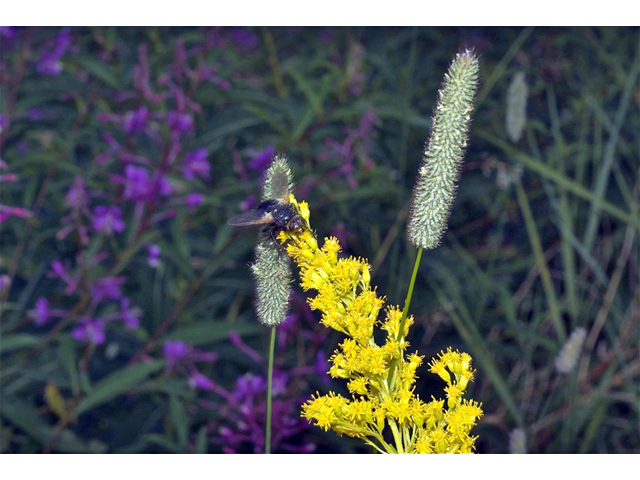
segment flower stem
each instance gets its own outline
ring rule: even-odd
[[[399,342],[403,339],[404,333],[404,327],[408,313],[416,278],[421,258],[423,247],[419,247],[415,262],[413,271],[402,315],[397,337],[397,341]],[[398,366],[395,358],[391,362],[387,379],[387,387],[390,392],[394,391],[395,380]]]
[[[267,402],[266,421],[265,444],[265,454],[271,454],[271,423],[272,401],[272,389],[273,367],[273,363],[275,347],[276,327],[274,324],[271,328],[270,343],[269,351],[268,370]]]
[[[413,291],[418,270],[421,258],[423,247],[419,247],[415,262],[414,267],[404,307],[397,339],[399,342],[402,338],[404,333],[404,327],[405,323],[408,313]]]

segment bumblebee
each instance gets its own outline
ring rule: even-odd
[[[272,176],[270,192],[277,198],[264,201],[255,210],[244,212],[233,217],[228,220],[227,225],[235,227],[258,226],[263,226],[262,231],[263,235],[270,234],[274,241],[279,246],[275,236],[282,230],[287,231],[298,232],[306,227],[302,218],[288,201],[288,179],[285,171],[281,168],[276,168]]]

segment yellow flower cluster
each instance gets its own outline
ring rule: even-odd
[[[442,399],[424,403],[414,392],[417,370],[423,362],[423,356],[404,353],[409,345],[405,340],[413,317],[406,318],[401,334],[402,311],[396,307],[386,307],[385,318],[380,324],[377,317],[385,302],[370,285],[370,267],[362,258],[338,258],[340,246],[336,238],[325,239],[324,245],[319,248],[315,235],[306,227],[300,231],[282,231],[277,238],[286,248],[287,253],[299,266],[302,289],[318,291],[317,295],[309,300],[311,308],[322,311],[322,324],[344,333],[347,337],[330,359],[332,364],[329,372],[332,377],[347,379],[351,400],[330,391],[328,395],[314,397],[303,405],[303,415],[323,429],[363,439],[366,443],[381,453],[472,453],[476,437],[469,436],[469,432],[483,413],[479,404],[462,399],[469,381],[473,379],[470,355],[449,350],[432,361],[430,371],[440,376],[446,383],[447,404]],[[309,210],[306,202],[298,203],[292,195],[288,199],[308,226]],[[374,342],[374,328],[379,327],[386,332],[386,341],[381,347]]]

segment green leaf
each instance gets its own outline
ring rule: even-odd
[[[75,355],[75,349],[71,337],[68,335],[61,335],[59,338],[58,357],[61,365],[68,375],[74,393],[78,392],[80,388],[80,382],[77,367],[77,361]]]
[[[90,73],[101,80],[110,87],[115,89],[119,87],[119,83],[115,75],[111,72],[115,71],[110,67],[87,56],[80,56],[80,55],[74,58],[81,67],[85,68]]]
[[[207,430],[205,426],[203,426],[199,430],[195,445],[194,453],[203,454],[207,453]]]
[[[158,360],[151,363],[140,363],[115,372],[94,384],[91,393],[79,403],[76,409],[76,416],[112,399],[146,380],[149,376],[162,368],[164,361]]]
[[[293,78],[297,85],[302,91],[316,114],[317,115],[322,114],[322,100],[317,94],[315,87],[310,84],[298,71],[293,68],[287,71]]]
[[[58,434],[58,429],[43,422],[36,408],[19,400],[13,398],[9,399],[3,398],[2,410],[0,409],[1,416],[10,423],[19,428],[36,440],[44,447],[50,444]],[[71,453],[102,453],[106,452],[108,448],[106,444],[96,439],[91,439],[86,443],[74,433],[69,430],[65,430],[60,434],[55,446],[54,451]]]
[[[170,395],[170,419],[176,429],[178,438],[179,445],[184,449],[186,448],[188,439],[188,428],[189,424],[187,415],[183,403],[174,395]]]
[[[14,350],[18,350],[29,347],[33,347],[39,344],[43,339],[40,337],[28,334],[15,334],[13,335],[4,335],[0,337],[0,353],[6,353]]]

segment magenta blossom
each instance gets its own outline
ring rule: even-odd
[[[104,321],[97,319],[92,319],[84,316],[72,332],[72,337],[76,340],[84,343],[101,344],[105,342],[106,337],[104,329]]]
[[[257,152],[251,149],[247,149],[247,154],[252,158],[248,164],[249,168],[262,171],[270,164],[273,157],[275,153],[275,145],[269,145],[263,150]]]
[[[185,198],[185,205],[190,212],[192,212],[195,208],[197,206],[203,203],[204,201],[204,195],[196,193],[188,194]]]
[[[147,107],[143,106],[138,109],[134,111],[127,112],[124,116],[123,127],[126,133],[135,134],[144,131],[150,118],[150,114]]]
[[[142,313],[141,309],[137,307],[129,307],[130,303],[129,298],[125,297],[121,299],[121,310],[122,320],[125,325],[131,329],[135,329],[139,328],[139,318]]]
[[[119,300],[123,297],[119,286],[126,282],[125,277],[105,277],[95,280],[91,288],[91,293],[93,301],[97,303],[104,299],[115,300]]]
[[[41,55],[37,65],[37,70],[40,75],[45,75],[56,76],[60,74],[62,70],[62,64],[59,59],[63,56],[71,45],[70,28],[63,28],[60,32],[56,40],[56,45],[53,51],[43,52]]]
[[[178,362],[188,356],[189,350],[188,346],[182,341],[165,341],[163,349],[163,354],[167,361],[166,368],[169,370],[173,369]]]
[[[81,209],[85,209],[88,204],[88,195],[84,181],[80,175],[74,178],[72,185],[69,189],[66,195],[65,200],[66,205],[71,208]]]
[[[196,175],[200,177],[204,180],[210,180],[210,164],[207,160],[207,148],[200,148],[197,150],[186,154],[182,168],[183,175],[188,180],[194,180]]]
[[[48,302],[46,298],[42,297],[36,301],[34,310],[29,311],[29,316],[33,319],[36,326],[41,326],[46,324],[50,319],[50,311]]]
[[[61,262],[57,260],[54,260],[51,265],[53,272],[54,276],[59,278],[67,284],[67,288],[65,289],[64,293],[68,295],[74,293],[78,286],[79,278],[73,278],[66,270]]]
[[[125,228],[125,224],[122,218],[122,212],[120,208],[116,206],[96,206],[93,211],[94,215],[93,222],[93,227],[96,232],[104,233],[109,236],[113,236],[114,232],[121,233]]]
[[[170,111],[168,114],[167,119],[170,130],[175,133],[185,133],[189,132],[193,130],[194,123],[192,115],[176,112],[178,111]]]
[[[128,199],[138,200],[142,200],[146,199],[150,189],[149,174],[148,170],[145,168],[132,165],[125,165],[125,184],[124,197]]]
[[[159,258],[161,251],[160,246],[153,244],[147,245],[147,250],[149,255],[147,261],[148,265],[154,268],[158,267],[160,262]]]
[[[217,389],[213,381],[195,369],[193,369],[191,374],[189,378],[189,384],[191,388],[199,388],[197,389],[212,391]]]

